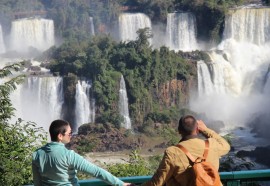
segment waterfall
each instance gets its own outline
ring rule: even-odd
[[[261,45],[265,43],[270,41],[270,9],[268,8],[245,8],[241,9],[233,10],[230,11],[228,16],[226,16],[225,24],[224,37],[225,39],[232,38],[239,42],[246,42]]]
[[[198,84],[199,98],[191,99],[191,109],[199,113],[204,113],[210,118],[229,122],[239,126],[249,122],[251,117],[259,113],[264,113],[270,110],[269,89],[269,77],[268,73],[270,58],[270,45],[269,41],[270,23],[270,9],[263,8],[259,9],[244,8],[230,11],[226,18],[224,34],[224,39],[217,48],[208,53],[212,61],[206,63],[201,61],[197,63],[198,71]]]
[[[119,16],[119,28],[120,40],[125,41],[136,40],[137,36],[137,34],[136,32],[140,29],[145,28],[147,27],[151,29],[151,21],[149,17],[144,14],[140,13],[124,13]]]
[[[76,85],[76,93],[75,97],[76,103],[75,107],[76,121],[77,128],[81,125],[87,123],[94,122],[95,120],[95,103],[93,99],[91,100],[90,95],[90,93],[91,83],[84,81],[78,81],[78,82]]]
[[[201,96],[209,95],[214,94],[225,94],[229,92],[231,94],[239,94],[240,90],[239,91],[240,87],[237,81],[236,82],[237,77],[234,73],[234,72],[230,64],[227,62],[224,63],[220,61],[217,61],[206,64],[206,63],[202,61],[198,61],[197,63],[198,85],[198,91]]]
[[[3,53],[5,53],[5,49],[6,51],[5,47],[5,43],[4,42],[2,28],[0,24],[0,54]]]
[[[22,118],[23,120],[36,122],[39,126],[44,128],[47,132],[50,124],[53,120],[61,118],[62,105],[64,101],[63,92],[63,82],[62,78],[58,77],[28,77],[22,85],[19,85],[17,90],[12,93],[11,98],[13,104],[16,111],[16,118]]]
[[[89,17],[90,27],[90,35],[94,36],[95,34],[94,28],[94,24],[93,17]]]
[[[200,62],[197,62],[197,66],[198,82],[198,93],[201,95],[208,95],[212,93],[214,88],[213,89],[213,84],[211,79],[211,75],[209,70],[207,64],[202,61],[198,61]]]
[[[203,61],[198,61],[197,63],[198,85],[198,89],[199,95],[203,96],[207,95],[216,94],[226,94],[228,91],[232,94],[237,94],[239,91],[239,86],[235,80],[236,79],[236,75],[235,75],[231,66],[221,55],[217,55],[216,53],[212,52],[208,54],[213,62],[210,62],[206,63]]]
[[[196,38],[196,24],[195,17],[193,14],[189,13],[169,13],[167,17],[167,26],[166,30],[167,46],[174,50],[178,50],[189,51],[195,50],[198,48]]]
[[[131,129],[131,121],[129,116],[128,101],[126,89],[125,82],[123,76],[121,76],[120,82],[119,99],[119,105],[118,103],[119,107],[120,115],[123,116],[124,120],[124,123],[122,123],[122,126],[127,129]]]
[[[55,44],[54,31],[54,25],[53,20],[44,19],[40,19],[34,18],[36,19],[21,19],[13,21],[11,26],[10,43],[10,48],[11,50],[15,50],[19,52],[28,52],[29,48],[29,47],[33,47],[41,51],[47,50],[47,49]]]

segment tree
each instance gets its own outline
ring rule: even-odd
[[[0,79],[4,79],[10,78],[6,81],[1,81],[0,88],[0,150],[0,185],[4,185],[15,186],[31,183],[32,179],[31,162],[31,155],[34,150],[41,144],[45,143],[46,135],[42,129],[37,127],[35,123],[31,122],[25,122],[20,118],[14,123],[11,122],[11,120],[14,115],[14,109],[11,102],[10,97],[11,92],[15,90],[17,84],[23,82],[24,76],[20,75],[16,77],[11,77],[13,69],[18,72],[21,66],[20,64],[13,64],[0,69]]]
[[[7,121],[12,117],[14,109],[12,106],[11,101],[9,97],[11,92],[16,89],[16,83],[18,83],[22,82],[23,78],[23,76],[18,76],[0,85],[0,119],[1,125],[3,125],[7,124]],[[0,78],[4,78],[9,76],[12,74],[11,70],[13,70],[17,71],[20,69],[20,65],[18,64],[13,64],[15,65],[11,65],[7,66],[0,70]]]

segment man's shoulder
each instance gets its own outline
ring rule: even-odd
[[[177,154],[181,153],[181,151],[177,145],[175,145],[168,147],[165,151],[165,153],[170,154]]]

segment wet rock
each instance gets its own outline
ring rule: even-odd
[[[270,158],[269,160],[270,152],[270,146],[265,146],[267,147],[256,147],[255,150],[250,151],[246,151],[242,150],[238,152],[237,153],[236,155],[241,158],[242,157],[249,157],[254,158],[256,163],[259,163],[267,166],[270,167]]]

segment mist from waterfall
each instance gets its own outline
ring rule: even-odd
[[[270,69],[268,69],[268,72],[265,78],[265,85],[263,89],[263,93],[266,94],[268,94],[269,96],[270,92]]]
[[[126,88],[125,81],[123,76],[121,76],[120,83],[119,98],[119,102],[118,106],[119,106],[120,115],[124,118],[124,122],[122,123],[122,127],[126,128],[127,129],[131,129],[131,121],[129,115],[128,101]]]
[[[138,37],[136,32],[140,29],[145,28],[147,27],[151,29],[152,28],[150,19],[147,15],[140,13],[124,13],[119,16],[119,36],[121,41],[125,41],[136,40],[137,36]]]
[[[166,45],[170,48],[177,51],[179,50],[186,51],[190,51],[198,49],[198,46],[196,38],[196,23],[195,16],[191,13],[169,13],[167,17],[166,37],[167,37],[166,41],[167,41]]]
[[[63,81],[61,77],[28,77],[23,84],[19,85],[17,89],[11,94],[11,100],[13,105],[16,110],[15,114],[16,118],[21,118],[26,121],[30,121],[37,122],[38,126],[43,127],[45,131],[48,131],[50,125],[53,120],[61,118],[62,106],[64,101],[63,92]]]
[[[76,126],[77,124],[76,131],[80,125],[87,123],[94,122],[95,120],[95,104],[94,99],[91,99],[90,96],[90,90],[92,85],[90,82],[82,81],[78,81],[78,82],[76,85],[76,89],[75,102],[76,100],[75,109],[75,114],[76,118],[75,122]]]
[[[233,10],[226,18],[224,38],[221,44],[217,47],[218,51],[215,50],[208,52],[213,62],[207,63],[201,61],[197,63],[198,71],[198,82],[199,98],[192,101],[191,108],[195,111],[206,114],[210,118],[225,121],[233,126],[245,125],[253,117],[262,113],[267,113],[270,107],[269,90],[269,78],[270,48],[269,39],[270,23],[270,9],[249,9],[245,9]],[[256,26],[254,22],[258,23]]]
[[[1,23],[0,25],[0,54],[5,53],[6,50],[4,41],[3,37],[3,33]]]
[[[9,48],[10,50],[14,50],[18,52],[29,52],[29,47],[32,47],[37,49],[41,51],[45,51],[46,50],[55,44],[54,29],[54,24],[53,20],[46,19],[32,18],[24,18],[26,19],[21,19],[13,21],[12,21],[10,37],[10,44]]]

